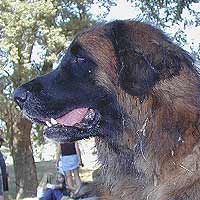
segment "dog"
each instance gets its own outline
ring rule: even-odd
[[[71,142],[86,138],[95,137],[98,154],[98,161],[101,165],[94,178],[94,183],[99,199],[110,200],[200,200],[200,151],[199,147],[200,129],[200,79],[197,64],[187,52],[174,43],[160,30],[146,23],[128,20],[118,20],[104,24],[100,24],[79,33],[71,43],[58,67],[44,76],[38,77],[16,89],[14,96],[15,100],[23,112],[30,120],[48,125],[44,132],[44,136],[60,143],[67,141]]]

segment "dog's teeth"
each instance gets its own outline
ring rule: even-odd
[[[50,119],[51,123],[51,124],[56,125],[57,123],[58,122],[54,119],[52,118]]]
[[[46,125],[49,127],[53,126],[52,125],[50,122],[46,121]]]
[[[96,114],[92,111],[91,113],[91,111],[86,115],[85,119],[93,119],[95,115]]]

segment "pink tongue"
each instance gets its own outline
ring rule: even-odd
[[[63,116],[55,120],[59,123],[63,125],[70,126],[72,126],[76,124],[77,123],[78,123],[84,118],[88,111],[88,108],[77,108],[79,109],[75,109]]]

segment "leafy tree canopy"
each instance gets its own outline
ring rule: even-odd
[[[142,16],[149,21],[154,22],[154,23],[164,27],[169,25],[169,21],[173,26],[173,24],[177,24],[183,21],[184,21],[185,25],[192,23],[193,23],[197,26],[199,25],[200,21],[200,12],[195,10],[195,3],[199,3],[200,1],[198,0],[186,0],[188,1],[182,0],[146,0],[142,1],[136,0],[129,0],[134,3],[136,4],[134,5],[140,8],[142,12]],[[195,17],[195,21],[194,18],[193,18],[189,20],[185,19],[183,15],[184,11],[187,11],[190,15]]]

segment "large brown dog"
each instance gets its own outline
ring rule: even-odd
[[[35,121],[43,123],[47,121],[52,122],[53,125],[45,130],[45,136],[59,142],[78,140],[95,136],[97,137],[98,160],[101,166],[96,175],[95,182],[100,199],[125,200],[200,200],[200,151],[199,147],[200,129],[200,78],[192,58],[182,49],[173,43],[159,30],[145,23],[130,21],[115,21],[110,23],[96,26],[79,34],[71,44],[57,69],[46,75],[35,79],[23,85],[16,90],[14,98],[27,117]]]

